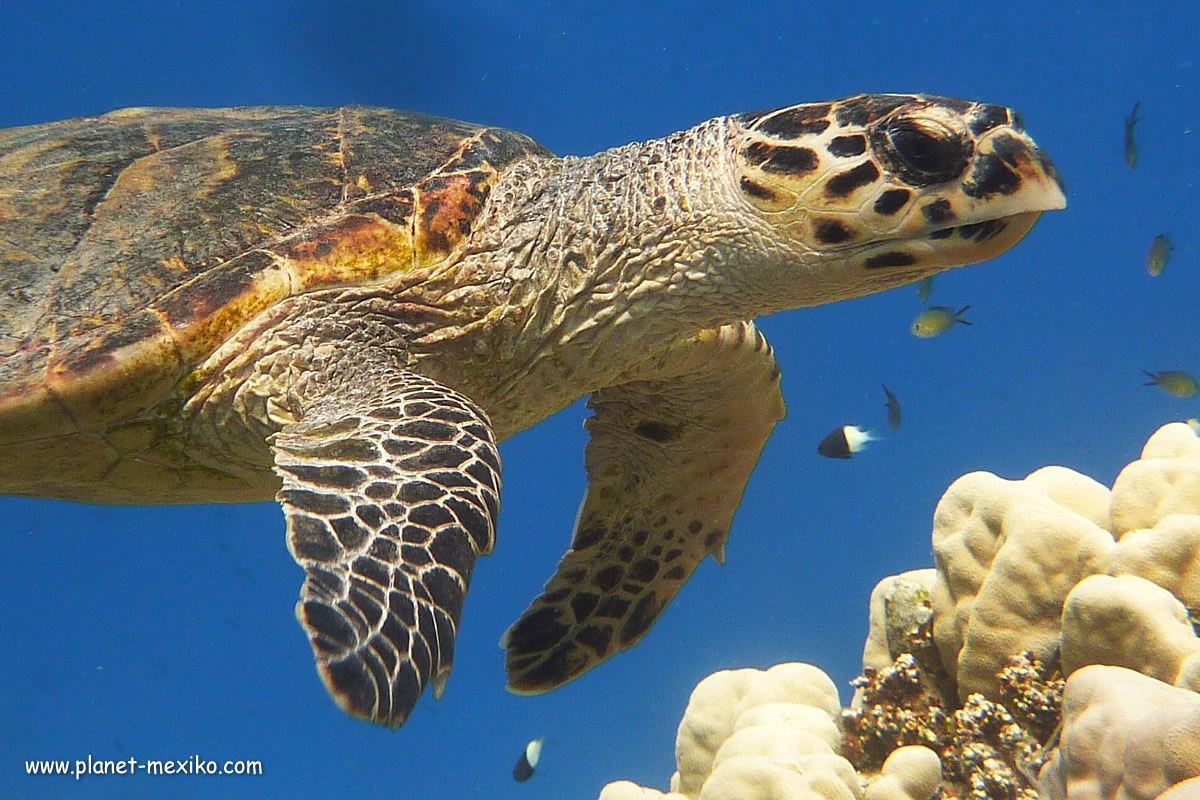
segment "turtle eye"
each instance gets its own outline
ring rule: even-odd
[[[918,178],[921,183],[942,182],[950,180],[961,174],[966,166],[968,154],[961,138],[948,129],[926,123],[920,124],[908,119],[899,119],[891,122],[886,128],[885,141],[903,175]]]

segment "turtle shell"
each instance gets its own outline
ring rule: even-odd
[[[500,169],[517,158],[547,152],[529,138],[512,132],[423,115],[376,108],[263,107],[218,109],[131,108],[107,114],[0,131],[0,440],[51,435],[103,425],[154,406],[194,367],[258,313],[291,295],[331,287],[379,282],[445,260],[468,236]]]

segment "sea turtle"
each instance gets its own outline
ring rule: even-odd
[[[784,410],[772,351],[749,320],[764,313],[862,296],[995,255],[1016,244],[1043,211],[1066,205],[1055,171],[1007,108],[940,97],[874,94],[715,118],[685,131],[586,157],[556,157],[528,138],[506,130],[379,108],[137,109],[0,131],[0,492],[102,503],[281,502],[290,552],[306,572],[297,611],[327,688],[347,712],[391,727],[403,723],[427,682],[440,696],[451,666],[455,633],[475,558],[492,550],[500,487],[498,442],[590,393],[586,468],[589,484],[569,549],[544,591],[503,637],[510,689],[525,693],[547,691],[639,640],[706,553],[720,560],[733,513],[766,438]]]

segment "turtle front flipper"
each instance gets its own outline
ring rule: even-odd
[[[492,431],[484,413],[467,398],[435,382],[408,372],[376,386],[355,385],[353,398],[336,398],[279,431],[273,441],[275,469],[284,482],[278,496],[286,515],[289,550],[306,572],[296,615],[309,636],[321,677],[341,708],[356,716],[393,727],[403,724],[427,682],[440,697],[453,660],[455,634],[475,558],[492,550],[500,484],[500,463]]]
[[[504,635],[509,690],[519,693],[542,693],[574,678],[616,652],[635,645],[707,553],[723,562],[723,547],[735,509],[770,431],[784,413],[778,373],[770,347],[750,322],[704,331],[670,349],[651,369],[653,377],[599,390],[588,401],[596,416],[586,421],[590,436],[585,458],[589,486],[577,519],[572,544],[542,593]]]

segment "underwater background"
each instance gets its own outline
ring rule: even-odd
[[[454,672],[440,702],[425,694],[406,725],[393,733],[346,717],[326,695],[292,611],[303,575],[285,550],[282,514],[275,503],[129,509],[1,497],[4,649],[0,659],[0,797],[87,798],[155,797],[595,798],[604,782],[624,778],[664,789],[673,769],[673,734],[694,683],[713,670],[807,660],[831,673],[847,703],[865,639],[869,590],[885,575],[933,564],[929,541],[932,509],[952,479],[978,468],[1016,479],[1045,464],[1064,464],[1108,485],[1159,424],[1200,415],[1200,398],[1181,399],[1144,385],[1143,370],[1200,372],[1200,38],[1200,5],[1172,2],[1038,2],[576,3],[511,2],[5,2],[0,19],[0,126],[31,124],[136,105],[369,104],[398,107],[520,130],[559,154],[582,154],[679,130],[715,115],[879,91],[939,93],[1012,106],[1066,181],[1069,209],[1046,214],[1022,243],[993,261],[936,276],[928,304],[970,308],[971,323],[929,340],[908,332],[920,308],[915,285],[851,301],[761,319],[781,368],[789,415],[774,430],[735,517],[723,568],[706,559],[640,644],[549,695],[522,698],[506,693],[498,637],[540,590],[567,546],[583,483],[582,402],[503,444],[504,488],[496,552],[477,563],[457,642]],[[87,759],[259,759],[263,776],[25,776],[26,759]],[[815,446],[830,430],[850,422],[883,436],[848,462],[820,458]],[[542,762],[528,783],[514,784],[511,767],[528,739],[546,736]],[[1175,247],[1161,277],[1147,275],[1146,250],[1157,234],[1168,234]],[[1123,122],[1140,100],[1136,168],[1124,162]],[[888,435],[881,382],[897,394],[905,414],[900,432]]]

